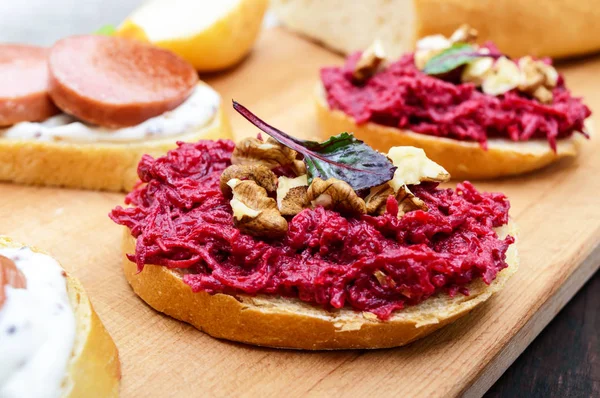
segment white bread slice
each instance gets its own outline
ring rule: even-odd
[[[365,50],[377,37],[381,40],[387,52],[393,59],[413,49],[417,39],[431,34],[442,34],[449,36],[461,24],[466,23],[478,30],[481,41],[492,40],[504,52],[513,57],[526,55],[560,57],[573,56],[600,50],[600,27],[597,22],[600,18],[600,8],[595,0],[556,0],[545,2],[542,8],[536,1],[506,0],[287,0],[271,0],[272,8],[279,19],[291,29],[322,43],[331,48],[345,54],[358,50]]]
[[[316,100],[317,116],[322,136],[327,138],[345,131],[354,133],[355,137],[364,141],[372,147],[384,153],[394,146],[413,146],[422,148],[430,159],[444,167],[454,179],[488,179],[521,174],[539,169],[563,158],[577,155],[580,145],[585,139],[581,134],[573,134],[570,138],[557,140],[557,152],[553,151],[546,140],[531,140],[524,142],[516,142],[506,139],[494,138],[488,140],[488,150],[483,150],[478,142],[468,142],[448,138],[431,136],[369,122],[357,126],[353,118],[338,110],[332,110],[327,103],[323,86],[319,83],[316,90]]]
[[[142,156],[146,154],[156,157],[164,155],[167,151],[176,147],[176,141],[194,142],[203,139],[232,139],[232,134],[229,123],[221,103],[214,118],[204,127],[184,134],[162,139],[124,143],[76,143],[61,141],[46,142],[30,140],[0,139],[0,180],[24,184],[54,186],[114,191],[130,191],[138,180],[137,166]]]
[[[193,293],[190,287],[183,282],[181,273],[163,266],[146,265],[141,273],[137,273],[137,266],[124,255],[124,267],[125,275],[136,294],[152,307],[174,318],[191,324],[200,330],[214,337],[268,347],[316,350],[343,349],[370,349],[401,346],[423,337],[459,318],[483,303],[503,287],[506,281],[516,272],[519,262],[516,245],[508,247],[506,260],[510,267],[501,271],[489,286],[479,279],[469,284],[470,296],[459,294],[452,298],[445,294],[439,294],[426,300],[421,304],[398,311],[387,321],[381,321],[373,314],[344,309],[330,312],[295,299],[264,295],[253,297],[240,294],[235,296],[220,294],[211,295],[205,292]],[[135,253],[135,238],[125,229],[123,248],[124,253]],[[512,223],[496,230],[501,238],[509,234],[516,238],[516,229]]]
[[[64,387],[64,397],[83,397],[87,396],[108,397],[118,397],[121,374],[119,358],[117,348],[93,308],[80,282],[67,274],[67,289],[70,303],[75,315],[76,323],[76,333],[72,356],[68,363],[63,383]],[[25,246],[16,242],[5,236],[0,236],[0,248],[17,248]],[[44,251],[31,247],[34,252],[46,254]],[[52,366],[52,362],[47,365]]]

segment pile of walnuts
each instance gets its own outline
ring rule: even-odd
[[[364,214],[383,215],[388,197],[393,194],[399,203],[400,215],[413,210],[427,210],[426,205],[409,191],[407,184],[417,184],[421,181],[445,181],[450,177],[445,170],[427,158],[422,150],[409,147],[398,147],[391,158],[394,163],[400,162],[404,168],[397,170],[393,180],[382,185],[372,188],[366,197],[359,196],[347,182],[333,178],[326,179],[314,178],[309,185],[304,162],[298,159],[297,153],[271,138],[266,141],[256,138],[246,138],[237,144],[231,159],[232,165],[224,170],[220,179],[220,188],[225,197],[229,198],[233,213],[234,224],[240,231],[253,236],[274,238],[283,236],[287,232],[288,224],[285,216],[293,216],[305,209],[319,206],[348,215]],[[279,174],[294,175],[296,177],[277,176],[273,170],[286,171]],[[398,152],[399,148],[405,149]]]
[[[551,103],[553,99],[552,89],[558,84],[558,73],[554,67],[541,60],[536,60],[529,56],[522,57],[516,62],[504,56],[497,59],[486,55],[490,53],[488,49],[478,47],[476,43],[478,32],[467,25],[462,25],[449,39],[442,35],[435,35],[422,38],[417,43],[417,48],[415,52],[415,64],[421,71],[430,59],[446,50],[456,43],[463,43],[473,45],[481,56],[467,65],[462,72],[461,81],[465,83],[473,83],[488,95],[498,96],[514,89],[528,94],[542,103]]]

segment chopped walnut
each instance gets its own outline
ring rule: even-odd
[[[274,192],[277,188],[277,176],[266,166],[259,164],[250,164],[246,165],[232,165],[226,168],[221,175],[220,180],[220,188],[225,197],[231,197],[232,193],[228,182],[233,179],[246,180],[252,180],[260,186],[270,193]]]
[[[521,71],[521,81],[518,87],[520,91],[527,92],[533,92],[545,82],[545,75],[538,67],[535,60],[533,60],[530,56],[526,56],[519,59],[518,64]]]
[[[396,193],[402,185],[414,185],[424,181],[441,182],[449,181],[450,174],[441,166],[428,158],[423,149],[407,146],[400,146],[398,147],[393,147],[388,151],[388,156],[393,163],[397,168],[392,179],[389,183]]]
[[[295,178],[290,178],[283,176],[279,177],[277,191],[277,206],[282,215],[292,216],[297,214],[307,207],[309,203],[307,195],[308,186],[307,175],[303,175]]]
[[[449,41],[453,44],[458,43],[462,43],[473,44],[476,42],[478,35],[478,31],[467,24],[462,24],[451,36]]]
[[[477,31],[466,24],[460,27],[453,33],[449,39],[443,35],[439,34],[424,37],[417,41],[414,56],[415,64],[418,69],[422,70],[430,59],[457,43],[461,43],[474,44],[477,38]]]
[[[386,57],[385,51],[380,40],[376,39],[371,45],[371,46],[364,51],[356,64],[353,73],[353,78],[355,82],[361,83],[365,81],[375,74],[384,61]]]
[[[540,102],[546,104],[551,104],[553,100],[553,93],[547,88],[543,86],[539,87],[533,91],[532,96],[538,100]]]
[[[461,81],[475,84],[477,86],[481,86],[483,82],[491,72],[494,64],[494,59],[490,57],[482,57],[477,59],[465,66],[461,75]]]
[[[516,88],[520,91],[527,93],[542,103],[552,103],[553,97],[551,89],[556,86],[558,79],[558,74],[553,67],[539,60],[534,60],[530,55],[518,59],[518,64],[505,57],[501,57],[495,62],[490,58],[480,58],[466,66],[461,76],[462,82],[470,82],[481,86],[483,92],[489,95],[500,95]]]
[[[388,184],[385,184],[378,187],[371,188],[371,191],[365,199],[367,210],[367,214],[374,215],[381,215],[385,213],[386,209],[387,200],[390,195],[394,195],[398,203],[399,209],[398,218],[411,211],[418,210],[428,211],[428,209],[425,203],[411,192],[406,185],[401,185],[397,192]]]
[[[232,190],[233,196],[230,202],[233,211],[234,225],[241,231],[252,236],[273,238],[283,236],[287,231],[288,225],[286,220],[281,215],[277,209],[276,201],[272,198],[268,197],[266,190],[254,181],[250,180],[243,181],[238,179],[231,179],[227,183]]]
[[[500,57],[494,64],[491,72],[484,80],[482,84],[482,91],[487,94],[497,96],[505,93],[517,87],[521,81],[521,71],[515,62],[505,57]]]
[[[396,197],[399,207],[398,218],[411,211],[420,210],[427,211],[428,209],[427,205],[419,198],[414,195],[408,188],[405,184],[397,191]]]
[[[557,86],[559,76],[557,70],[551,65],[549,65],[541,61],[537,61],[538,63],[538,68],[541,70],[545,77],[544,86],[548,88],[553,88]]]
[[[320,206],[337,211],[341,213],[362,214],[366,214],[366,206],[364,200],[360,198],[348,183],[334,178],[330,178],[325,181],[319,178],[314,178],[307,191],[308,199],[313,206]]]
[[[418,69],[422,70],[430,59],[450,47],[453,44],[444,36],[439,34],[437,35],[428,36],[417,41],[416,48],[414,55],[415,64]]]
[[[449,180],[450,176],[448,172],[441,166],[430,160],[421,148],[408,147],[392,147],[388,153],[388,156],[397,167],[393,179],[388,183],[375,187],[371,188],[370,192],[365,199],[367,213],[373,215],[381,215],[385,213],[386,209],[387,200],[390,195],[394,195],[399,205],[399,218],[407,212],[420,209],[426,211],[427,207],[423,201],[410,192],[407,185],[417,185],[424,181],[443,182]]]
[[[374,215],[381,215],[385,213],[386,209],[387,200],[390,195],[395,195],[394,189],[387,183],[376,187],[371,187],[370,192],[364,200],[366,205],[367,214]]]
[[[231,157],[232,164],[237,165],[251,165],[262,164],[270,169],[282,166],[290,166],[297,175],[306,174],[304,162],[297,160],[297,152],[281,144],[269,136],[266,142],[260,139],[251,137],[242,140],[236,144],[236,146]]]
[[[554,68],[541,61],[537,61],[529,56],[519,58],[519,67],[521,71],[521,82],[518,87],[520,91],[528,93],[542,103],[551,103],[553,99],[551,88],[555,87],[558,79],[558,74]]]

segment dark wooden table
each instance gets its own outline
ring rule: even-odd
[[[578,397],[600,397],[600,273],[596,273],[592,278],[543,331],[487,393],[485,398],[512,397],[559,397],[563,398]]]

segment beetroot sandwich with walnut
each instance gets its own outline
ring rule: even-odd
[[[405,345],[461,317],[499,291],[518,266],[514,229],[509,219],[509,200],[501,193],[482,193],[466,181],[451,189],[438,186],[451,177],[444,168],[427,158],[421,148],[393,147],[385,155],[345,132],[319,143],[295,138],[265,123],[241,105],[233,103],[237,111],[268,135],[234,142],[226,140],[183,143],[161,158],[144,157],[137,168],[141,183],[126,198],[127,207],[116,207],[110,214],[111,219],[124,227],[124,272],[134,291],[154,309],[186,322],[215,337],[271,347],[306,349],[378,348]]]
[[[449,38],[439,35],[425,37],[418,41],[414,52],[406,54],[394,61],[386,59],[384,50],[378,42],[366,50],[349,56],[343,66],[322,67],[316,95],[318,116],[323,136],[328,137],[341,131],[350,131],[376,149],[386,152],[392,146],[409,145],[423,148],[430,158],[443,166],[456,178],[484,179],[526,173],[548,165],[564,157],[577,155],[580,146],[590,134],[586,121],[592,112],[580,99],[572,95],[563,76],[557,72],[550,59],[539,59],[529,56],[511,59],[492,43],[477,44],[477,31],[467,26],[462,26]]]

